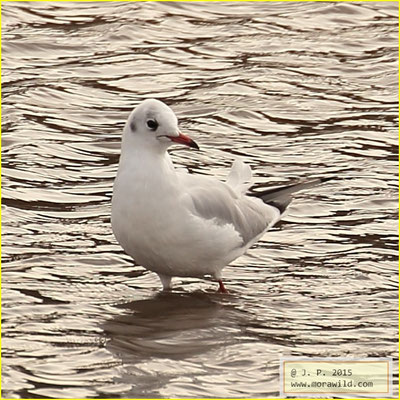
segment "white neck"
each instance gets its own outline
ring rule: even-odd
[[[118,178],[124,175],[128,181],[132,182],[133,186],[143,188],[152,185],[157,185],[159,189],[174,186],[177,181],[177,176],[174,167],[165,146],[152,146],[144,145],[134,138],[130,137],[125,137],[122,144],[122,148],[118,171]]]

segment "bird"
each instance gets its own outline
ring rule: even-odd
[[[125,252],[144,268],[158,274],[164,290],[170,290],[172,277],[199,277],[210,276],[218,282],[218,292],[228,293],[222,279],[222,269],[242,255],[280,220],[292,199],[292,193],[312,187],[330,178],[318,178],[293,184],[256,191],[252,187],[252,172],[250,167],[239,159],[235,159],[225,182],[209,175],[192,174],[175,167],[168,152],[169,147],[178,143],[199,151],[198,143],[180,131],[176,115],[168,105],[158,99],[145,99],[130,113],[123,130],[119,163],[113,187],[111,214],[111,225],[115,237]]]

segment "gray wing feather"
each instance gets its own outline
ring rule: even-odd
[[[197,175],[179,174],[181,180],[186,188],[186,194],[190,197],[193,208],[193,213],[205,219],[213,220],[216,224],[225,225],[230,223],[243,239],[243,245],[249,244],[263,232],[276,223],[291,201],[291,194],[295,192],[315,186],[332,178],[321,178],[280,187],[267,189],[262,191],[249,193],[246,197],[243,193],[249,185],[251,178],[251,169],[246,165],[237,159],[233,165],[232,170],[228,178],[228,182],[224,183],[211,177]]]
[[[216,224],[225,225],[230,223],[243,239],[243,245],[246,245],[263,232],[274,223],[278,221],[280,213],[274,208],[264,204],[259,200],[235,193],[227,184],[208,177],[195,176],[191,175],[189,179],[185,179],[186,189],[186,193],[190,196],[193,206],[193,213],[205,219],[213,220]]]

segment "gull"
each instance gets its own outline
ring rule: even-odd
[[[126,253],[134,259],[136,263],[151,271],[157,273],[165,290],[171,289],[171,277],[202,277],[210,275],[219,283],[219,292],[228,293],[222,281],[222,269],[242,255],[272,227],[280,220],[291,200],[291,193],[320,184],[330,178],[321,178],[255,192],[249,192],[252,180],[251,168],[239,160],[235,160],[226,181],[221,181],[212,176],[196,175],[175,168],[167,151],[171,145],[180,144],[199,150],[197,143],[179,130],[177,116],[165,103],[155,99],[146,99],[131,112],[123,131],[119,166],[113,189],[111,222],[115,237]]]

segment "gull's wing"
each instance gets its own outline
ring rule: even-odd
[[[236,159],[226,183],[220,181],[212,177],[197,175],[191,175],[183,173],[178,173],[179,177],[185,188],[185,196],[189,203],[189,208],[193,214],[207,220],[211,220],[218,225],[225,225],[230,224],[242,238],[244,247],[255,241],[260,235],[277,222],[291,201],[291,194],[295,192],[315,186],[332,178],[329,177],[316,179],[276,188],[269,188],[263,191],[244,194],[251,184],[251,172],[250,167]]]
[[[271,188],[261,191],[254,191],[248,195],[253,196],[259,198],[265,203],[275,207],[280,210],[281,213],[283,213],[292,200],[291,194],[292,194],[298,191],[316,186],[322,183],[333,179],[333,177],[326,177],[322,178],[318,178],[289,185]]]
[[[240,159],[235,159],[231,169],[227,178],[227,185],[231,187],[234,191],[240,194],[244,194],[248,190],[252,184],[252,172],[250,166],[244,163]]]
[[[279,220],[281,213],[276,207],[265,204],[260,200],[255,198],[251,198],[238,193],[227,184],[211,177],[195,175],[179,174],[179,178],[185,187],[185,194],[187,203],[191,212],[195,215],[207,220],[211,220],[217,225],[231,225],[238,233],[241,237],[243,241],[242,245],[247,246],[256,239],[265,231]]]

